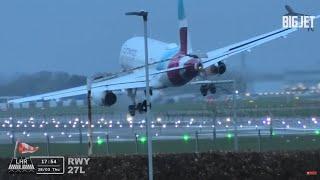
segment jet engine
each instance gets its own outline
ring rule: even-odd
[[[93,92],[92,97],[93,97],[93,101],[99,105],[104,106],[110,106],[114,105],[117,101],[117,96],[111,91],[100,91],[96,92]]]
[[[226,69],[226,65],[222,62],[221,61],[219,62],[218,63],[213,65],[208,68],[207,67],[206,73],[210,75],[222,74],[225,73]]]
[[[219,74],[224,74],[226,70],[226,66],[223,62],[219,61],[221,62],[218,62],[218,70]]]

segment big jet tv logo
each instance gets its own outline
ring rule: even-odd
[[[316,17],[314,16],[283,16],[282,21],[283,28],[297,28],[308,29],[312,29],[314,28],[314,24]]]

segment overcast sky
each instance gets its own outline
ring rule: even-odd
[[[0,0],[0,73],[8,74],[25,72],[30,73],[43,70],[56,71],[64,71],[72,73],[87,75],[97,72],[115,72],[120,70],[118,61],[120,48],[123,42],[133,36],[142,34],[142,24],[140,19],[123,16],[126,11],[145,9],[150,12],[150,18],[149,25],[151,38],[157,39],[167,42],[178,42],[177,5],[176,0],[32,0]],[[239,1],[231,0],[185,0],[187,14],[192,35],[193,49],[204,51],[211,50],[261,34],[277,29],[281,26],[281,16],[285,13],[284,5],[288,3],[295,9],[300,12],[320,14],[320,0],[243,0]],[[269,73],[277,73],[288,70],[295,70],[320,69],[320,57],[319,53],[320,35],[320,21],[314,33],[305,31],[294,33],[287,38],[271,42],[255,49],[247,56],[247,64],[250,71]],[[226,61],[234,68],[239,68],[239,63],[240,56],[236,56]]]

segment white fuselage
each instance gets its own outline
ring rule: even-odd
[[[150,83],[156,89],[160,89],[173,86],[180,86],[185,84],[194,78],[198,74],[193,69],[195,64],[199,63],[199,59],[197,59],[187,56],[179,54],[179,48],[177,44],[171,43],[166,43],[156,40],[148,38],[149,62],[149,68],[150,74],[154,71],[165,71],[166,69],[184,66],[189,65],[187,66],[191,68],[181,69],[164,73],[160,73],[155,75],[150,75]],[[145,66],[144,41],[143,37],[135,37],[126,41],[123,45],[120,52],[120,65],[123,71],[128,71],[135,68]],[[143,68],[139,70],[144,70]]]

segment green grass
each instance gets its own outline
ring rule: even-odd
[[[311,135],[297,136],[291,135],[289,136],[275,136],[271,137],[267,136],[263,136],[260,140],[261,144],[261,151],[267,151],[274,150],[278,151],[293,150],[309,150],[320,149],[320,135]],[[181,138],[181,140],[153,141],[153,151],[156,153],[194,153],[196,150],[196,144],[195,139],[190,139],[186,141]],[[137,144],[133,141],[128,142],[109,142],[109,155],[130,154],[146,154],[147,150],[147,142]],[[225,138],[219,138],[214,141],[211,139],[200,139],[198,142],[198,148],[199,152],[216,151],[234,151],[234,138]],[[86,155],[87,149],[87,143],[79,144],[64,144],[52,143],[50,146],[50,155]],[[258,137],[239,137],[239,151],[259,151]],[[0,157],[11,157],[13,153],[14,144],[0,144]],[[94,144],[93,148],[94,154],[100,156],[107,155],[107,146],[105,142],[101,144]],[[43,143],[33,144],[32,145],[40,147],[40,150],[32,155],[47,155],[47,145]]]

